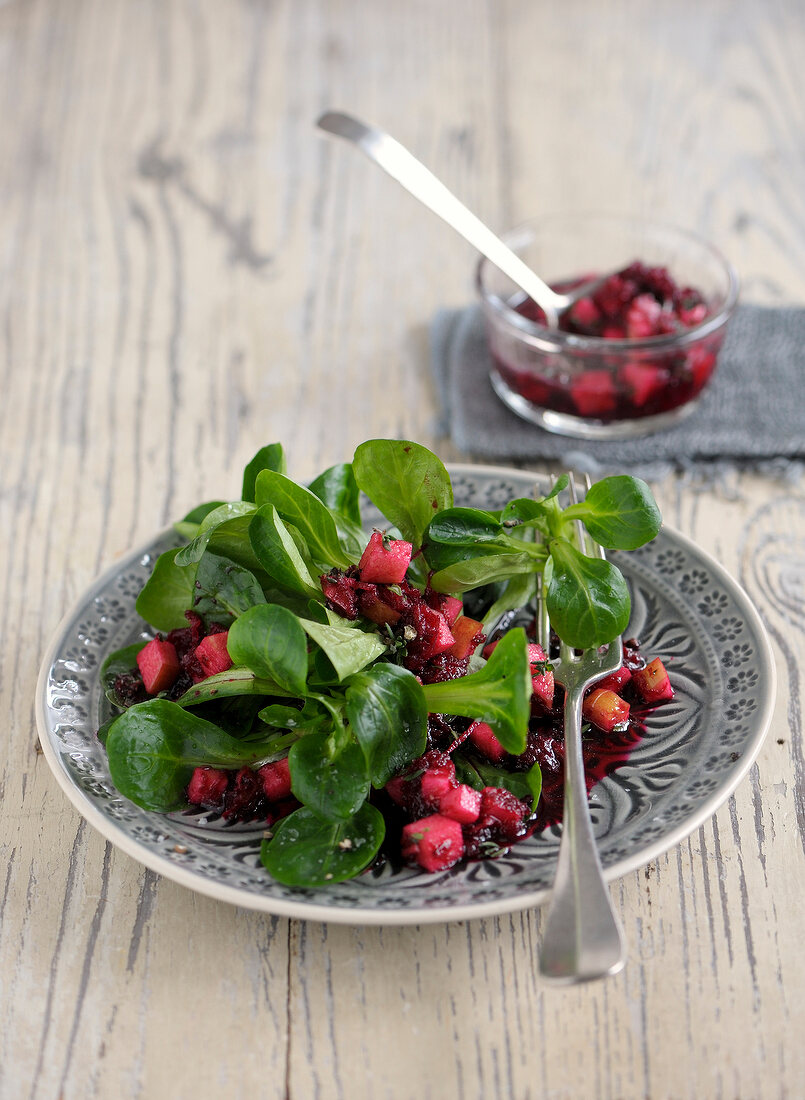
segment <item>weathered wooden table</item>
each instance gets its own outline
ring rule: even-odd
[[[469,1],[347,2],[12,0],[0,6],[0,278],[0,479],[3,749],[0,765],[0,1097],[24,1097],[539,1097],[764,1098],[805,1095],[804,823],[801,715],[805,619],[805,498],[801,485],[744,472],[714,487],[690,474],[656,486],[666,519],[719,558],[754,598],[771,633],[779,675],[779,706],[759,760],[731,799],[686,841],[613,887],[631,950],[623,975],[569,992],[545,988],[535,974],[540,912],[417,928],[359,929],[275,919],[213,901],[160,878],[103,841],[70,806],[38,751],[32,704],[40,657],[60,617],[102,567],[199,500],[229,494],[243,463],[261,443],[282,438],[299,479],[348,456],[366,436],[411,437],[460,460],[435,431],[436,402],[427,366],[426,325],[435,308],[469,300],[472,252],[361,158],[316,136],[312,120],[327,106],[351,109],[397,133],[495,227],[553,208],[630,209],[694,227],[719,242],[743,273],[746,299],[801,303],[805,297],[805,171],[803,163],[805,21],[800,3],[681,2],[663,8],[630,0],[582,0],[564,5]]]

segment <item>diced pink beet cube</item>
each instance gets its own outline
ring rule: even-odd
[[[463,609],[463,603],[461,599],[451,596],[445,596],[441,608],[441,612],[451,629]]]
[[[695,347],[689,352],[687,363],[697,390],[704,386],[712,373],[716,362],[716,355],[703,347]]]
[[[667,671],[660,658],[656,658],[644,668],[634,671],[632,677],[633,684],[640,698],[645,702],[656,703],[673,698],[674,694]]]
[[[614,379],[608,370],[588,370],[572,380],[570,387],[571,398],[581,416],[604,418],[613,413],[617,405],[617,394]]]
[[[605,677],[596,683],[596,687],[602,689],[607,689],[619,694],[632,678],[632,672],[627,666],[623,665],[619,669]]]
[[[669,373],[665,368],[658,365],[635,360],[627,362],[621,367],[618,373],[619,382],[629,391],[632,404],[641,406],[658,397],[666,388],[670,379]]]
[[[689,308],[681,308],[679,311],[679,320],[687,327],[693,327],[703,322],[707,316],[708,308],[705,303],[700,302]]]
[[[481,804],[481,792],[465,784],[459,784],[444,793],[437,805],[440,813],[462,824],[469,824],[477,820],[480,814]]]
[[[424,802],[429,805],[438,806],[441,797],[456,786],[455,766],[449,757],[445,757],[445,759],[428,767],[422,774],[420,778],[420,793]]]
[[[500,832],[505,839],[512,840],[518,836],[522,830],[523,823],[530,811],[530,807],[511,792],[503,788],[484,787],[481,794],[480,816],[493,822],[499,827]]]
[[[381,531],[374,531],[371,536],[359,562],[359,569],[362,580],[387,584],[396,584],[404,580],[412,556],[412,544],[404,541],[385,537]]]
[[[627,335],[634,340],[653,336],[658,333],[662,314],[662,307],[652,293],[638,295],[629,306],[626,316]]]
[[[428,660],[451,649],[455,641],[454,636],[441,612],[434,610],[423,603],[414,609],[416,615],[411,619],[418,636],[409,643],[409,650],[424,659]]]
[[[461,825],[458,821],[440,814],[433,814],[408,824],[403,828],[401,849],[403,857],[407,862],[417,862],[425,871],[434,872],[447,869],[459,861],[465,852]]]
[[[514,388],[522,394],[528,401],[537,406],[544,406],[549,404],[555,392],[551,385],[545,380],[526,371],[512,372],[515,381]]]
[[[480,721],[475,721],[468,730],[469,739],[482,755],[495,764],[500,762],[506,754],[505,749],[489,725]]]
[[[615,728],[628,720],[630,709],[629,704],[622,699],[611,690],[595,688],[585,697],[582,707],[582,713],[584,718],[605,732],[610,732]]]
[[[233,663],[227,649],[228,631],[206,636],[195,650],[194,654],[206,676],[211,676],[224,671],[232,667]]]
[[[411,797],[414,792],[413,788],[415,781],[411,778],[404,776],[393,776],[386,784],[384,789],[395,804],[404,807],[409,803]]]
[[[155,638],[145,645],[136,658],[146,691],[152,696],[172,686],[180,672],[180,663],[175,647],[171,642]]]
[[[464,659],[472,653],[484,637],[482,623],[467,616],[462,615],[455,620],[450,629],[455,640],[453,645],[449,651],[451,655],[459,659]]]
[[[266,799],[271,802],[279,801],[287,798],[291,792],[291,778],[288,757],[262,765],[258,771]]]
[[[534,695],[548,710],[552,708],[555,690],[554,676],[551,670],[540,670],[538,666],[544,664],[548,659],[543,648],[537,643],[528,643],[528,657],[531,667],[532,689]]]
[[[357,619],[358,611],[356,583],[355,577],[347,576],[336,572],[320,577],[321,588],[326,600],[330,606],[345,618],[352,620]]]
[[[592,298],[586,297],[578,300],[570,310],[570,317],[574,323],[580,327],[588,329],[593,329],[601,320],[601,311],[595,303]]]
[[[193,805],[214,806],[220,805],[228,785],[228,775],[226,771],[206,766],[200,766],[195,768],[187,790],[188,801]]]

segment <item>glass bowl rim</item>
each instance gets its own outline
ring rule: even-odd
[[[606,353],[645,350],[659,352],[688,346],[721,329],[732,315],[739,296],[740,281],[736,269],[716,246],[698,234],[675,225],[646,218],[591,212],[575,213],[557,213],[524,221],[501,234],[501,239],[507,243],[516,236],[565,219],[608,222],[638,229],[666,232],[686,240],[707,252],[721,269],[727,280],[727,292],[720,308],[701,322],[680,332],[649,337],[615,339],[599,336],[584,336],[549,328],[525,317],[512,308],[499,296],[487,291],[483,279],[483,271],[496,266],[482,255],[476,263],[475,284],[485,315],[497,325],[504,324],[522,342],[543,352],[557,352],[564,351]]]

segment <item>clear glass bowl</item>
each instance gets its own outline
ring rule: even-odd
[[[561,215],[524,224],[502,237],[546,282],[559,289],[584,279],[622,270],[634,262],[666,269],[677,286],[698,289],[708,307],[704,319],[677,332],[640,338],[611,338],[576,334],[548,328],[518,311],[529,307],[523,292],[485,258],[479,262],[476,281],[485,317],[493,365],[490,378],[497,394],[515,413],[551,432],[580,438],[613,439],[636,437],[669,426],[691,412],[712,376],[738,294],[738,278],[733,268],[714,247],[689,232],[647,221],[602,215]]]

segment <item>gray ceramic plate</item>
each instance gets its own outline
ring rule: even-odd
[[[124,559],[94,583],[59,628],[44,660],[37,691],[37,718],[43,751],[58,781],[79,812],[110,841],[141,863],[189,888],[232,903],[290,917],[356,924],[406,924],[483,917],[542,904],[548,896],[558,849],[558,830],[551,830],[513,847],[508,855],[433,875],[387,867],[356,880],[315,890],[288,888],[272,880],[258,861],[260,826],[226,825],[193,811],[163,815],[144,811],[120,796],[111,784],[104,752],[94,733],[109,713],[98,675],[106,654],[148,635],[133,606],[158,554],[179,540],[167,531]],[[758,753],[771,716],[776,679],[769,644],[758,615],[745,594],[719,564],[681,535],[665,528],[651,545],[616,558],[631,588],[633,611],[628,634],[640,637],[644,653],[662,658],[669,666],[677,695],[649,717],[647,732],[626,763],[593,788],[591,807],[606,877],[612,880],[646,863],[675,844],[706,820],[736,787]],[[530,495],[534,477],[520,470],[457,465],[451,469],[456,503],[495,510],[513,496]]]

